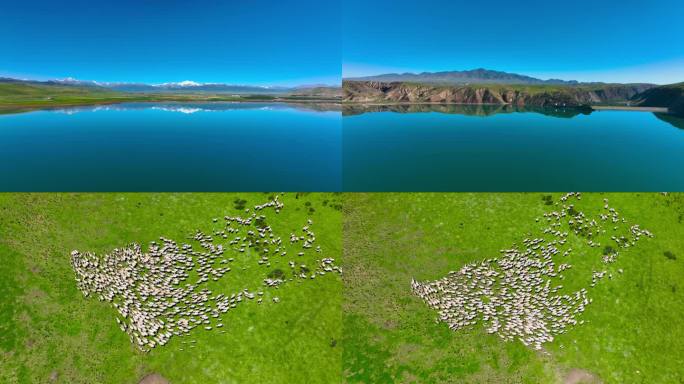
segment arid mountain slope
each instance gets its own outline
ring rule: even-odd
[[[653,86],[648,84],[606,84],[575,86],[551,85],[466,85],[458,86],[395,82],[390,83],[367,81],[351,81],[345,80],[343,83],[344,101],[353,102],[370,103],[374,102],[383,103],[417,102],[473,104],[510,104],[520,106],[581,106],[618,101],[625,102]]]

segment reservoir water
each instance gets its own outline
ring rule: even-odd
[[[345,107],[343,122],[343,184],[346,191],[634,191],[671,191],[684,189],[684,119],[672,116],[647,112],[620,111],[580,112],[576,110],[521,110],[513,108],[477,106],[413,106],[385,106]]]
[[[0,114],[0,182],[6,191],[479,191],[684,191],[684,119],[669,115],[624,111],[580,112],[576,110],[522,110],[510,107],[413,105],[367,106],[264,103],[132,103],[114,105]]]
[[[167,103],[163,104],[134,103],[0,115],[0,178],[3,190],[52,191],[306,191],[337,191],[341,189],[341,120],[339,110],[327,110],[327,106],[268,103]]]

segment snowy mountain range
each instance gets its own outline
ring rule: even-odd
[[[86,87],[98,87],[127,92],[185,92],[183,93],[194,92],[229,93],[240,94],[248,93],[252,94],[267,93],[271,94],[276,93],[287,93],[300,87],[263,86],[249,85],[241,85],[218,83],[202,83],[189,80],[185,80],[180,82],[171,82],[156,84],[117,82],[102,82],[85,80],[81,80],[70,78],[50,80],[46,82],[50,83]]]

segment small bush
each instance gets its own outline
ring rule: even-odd
[[[246,200],[243,200],[239,198],[236,198],[234,201],[234,208],[238,210],[242,210],[244,209],[247,202]]]
[[[275,269],[269,273],[268,276],[271,279],[279,279],[284,280],[285,276],[285,273],[280,269]]]

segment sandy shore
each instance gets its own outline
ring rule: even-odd
[[[624,106],[592,106],[591,108],[594,110],[611,110],[630,111],[653,112],[661,112],[665,113],[669,112],[668,108],[664,107],[646,107]]]

